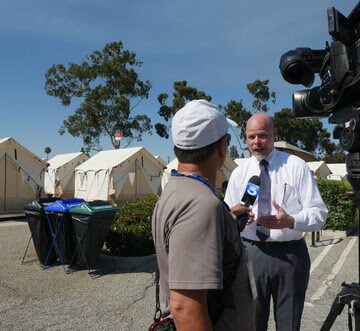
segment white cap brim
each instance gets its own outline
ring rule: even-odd
[[[237,127],[239,125],[234,121],[233,120],[226,118],[228,119],[226,119],[229,124],[234,127]]]

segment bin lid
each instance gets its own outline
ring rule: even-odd
[[[41,210],[58,200],[61,200],[61,198],[38,198],[40,199],[35,199],[28,203],[24,205],[24,209],[27,210],[34,210],[39,211]]]
[[[115,212],[119,209],[110,204],[108,201],[100,200],[96,200],[98,201],[86,202],[85,202],[70,210],[70,213],[83,214],[88,215],[92,215],[97,213],[110,212]]]
[[[86,201],[82,199],[66,199],[64,200],[60,200],[56,201],[43,209],[46,211],[49,211],[66,212],[84,202]]]

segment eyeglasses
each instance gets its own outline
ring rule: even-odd
[[[222,137],[226,139],[228,146],[230,145],[231,139],[231,135],[228,133],[227,133]]]

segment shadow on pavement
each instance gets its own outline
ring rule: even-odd
[[[98,263],[95,268],[90,268],[89,275],[94,279],[107,275],[114,274],[139,273],[148,273],[150,274],[155,273],[156,267],[156,256],[154,255],[139,257],[122,257],[114,256],[102,255]],[[81,271],[88,270],[85,268],[76,268],[76,265],[73,270],[67,266],[66,269],[69,270],[69,274],[74,273]]]
[[[328,238],[330,239],[325,239],[318,241],[315,242],[315,246],[310,245],[310,247],[322,247],[326,246],[333,245],[337,244],[343,241],[343,238]]]

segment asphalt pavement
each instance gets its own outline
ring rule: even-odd
[[[44,270],[37,261],[34,247],[31,242],[23,264],[22,261],[30,233],[27,223],[21,220],[0,221],[0,330],[63,330],[67,329],[110,330],[147,330],[152,320],[155,303],[155,278],[154,273],[156,260],[154,256],[127,258],[116,257],[114,261],[110,256],[102,255],[97,269],[92,269],[90,275],[86,269],[67,274],[61,265]],[[329,311],[336,294],[341,290],[342,281],[358,282],[358,236],[347,237],[343,232],[332,233],[327,231],[322,234],[320,242],[317,242],[315,247],[310,246],[310,236],[307,238],[312,265],[309,287],[307,293],[302,323],[302,330],[319,330]],[[347,312],[345,308],[342,314],[336,320],[332,330],[347,330]],[[272,316],[269,325],[269,330],[276,330]]]

